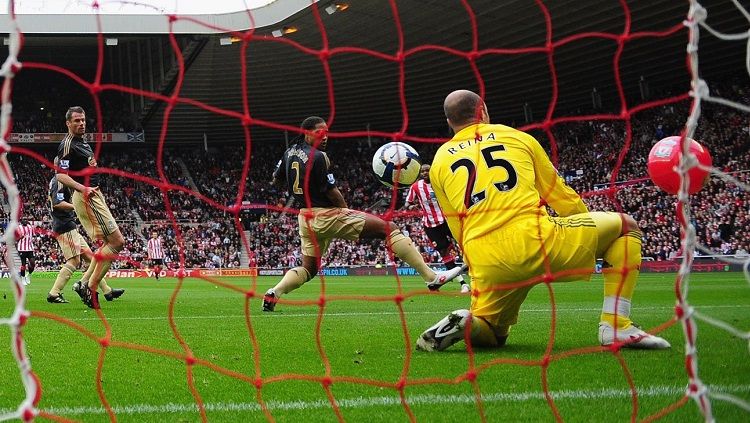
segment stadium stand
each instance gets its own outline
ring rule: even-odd
[[[587,195],[585,200],[591,210],[619,209],[635,217],[644,232],[643,256],[653,260],[672,260],[680,256],[679,226],[671,217],[674,199],[644,180],[646,157],[651,145],[660,138],[678,133],[687,113],[688,102],[640,113],[632,119],[633,137],[630,149],[616,178],[618,184],[630,185],[611,198],[606,191],[624,139],[624,128],[620,122],[575,123],[556,126],[554,135],[558,148],[558,169],[574,189]],[[286,193],[268,185],[270,173],[285,146],[278,141],[254,144],[242,202],[261,207],[241,213],[252,262],[259,267],[291,267],[299,260],[296,220],[292,214],[277,212],[273,208],[300,207],[289,203]],[[145,249],[144,239],[154,227],[165,236],[168,262],[173,268],[179,261],[179,245],[175,242],[174,229],[168,225],[163,192],[147,183],[111,175],[104,178],[103,190],[128,242],[122,258],[113,268],[129,268],[141,266]],[[185,241],[184,251],[186,267],[240,267],[244,250],[231,216],[192,195],[172,190],[168,196]],[[201,194],[224,206],[236,202],[244,158],[244,147],[229,142],[206,149],[202,146],[164,149],[163,170],[168,182]],[[750,194],[714,178],[705,189],[692,198],[693,218],[701,242],[719,255],[747,255],[750,223]],[[351,207],[380,214],[390,206],[391,192],[380,185],[369,171],[369,158],[379,142],[374,140],[342,139],[329,143],[329,152],[343,193]],[[697,137],[709,147],[716,163],[725,163],[723,170],[747,183],[750,176],[750,152],[747,142],[748,126],[739,112],[709,106],[704,107]],[[40,269],[58,269],[61,260],[56,245],[44,231],[50,231],[46,186],[53,171],[28,157],[11,153],[10,158],[24,203],[24,216],[40,225],[38,252]],[[100,160],[102,166],[159,180],[156,151],[152,146],[122,148],[110,143]],[[381,242],[334,242],[323,262],[329,266],[353,264],[387,264],[387,253]],[[401,222],[428,261],[439,262],[439,256],[424,234],[418,216],[400,216]],[[36,114],[35,107],[22,103],[18,106],[19,126],[28,129],[58,130],[63,117],[50,113],[50,126]],[[718,88],[722,94],[743,103],[750,102],[750,88],[729,82]],[[417,148],[428,162],[437,147],[432,144],[419,144]],[[548,150],[550,145],[544,134],[534,133]],[[51,161],[55,152],[48,148],[39,152]]]

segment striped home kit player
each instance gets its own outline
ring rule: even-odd
[[[507,126],[490,124],[486,105],[478,95],[470,91],[458,90],[447,96],[443,105],[447,121],[455,135],[437,150],[430,172],[432,186],[450,227],[462,247],[474,290],[470,310],[457,310],[424,332],[417,341],[417,348],[428,351],[442,350],[463,339],[465,326],[470,324],[469,337],[474,346],[503,346],[507,340],[511,326],[517,323],[519,310],[529,291],[537,283],[551,281],[589,280],[596,258],[604,258],[604,302],[599,325],[599,341],[603,346],[622,341],[628,347],[657,349],[670,347],[668,341],[640,330],[630,319],[631,300],[641,261],[641,234],[633,217],[621,213],[589,212],[578,194],[564,183],[538,141],[530,135]],[[546,204],[555,209],[558,218],[547,214]]]
[[[429,176],[430,164],[423,164],[420,169],[420,179],[410,186],[405,199],[404,209],[414,209],[418,206],[422,211],[422,221],[426,236],[433,242],[441,257],[442,261],[448,270],[457,267],[455,262],[456,258],[453,237],[448,226],[443,212],[436,198],[431,186]],[[460,274],[456,279],[460,284],[462,293],[470,293],[470,287]],[[437,286],[429,288],[436,290],[441,287]]]
[[[17,236],[18,240],[16,245],[19,256],[21,260],[20,274],[23,285],[29,285],[31,282],[31,275],[35,269],[35,261],[34,252],[35,248],[34,243],[34,238],[35,228],[27,220],[23,219],[17,229]]]
[[[98,296],[95,292],[111,263],[124,246],[124,239],[111,213],[99,188],[100,175],[96,173],[97,161],[90,146],[83,138],[86,128],[86,115],[81,107],[75,106],[68,109],[65,116],[68,132],[58,147],[58,155],[57,180],[72,190],[72,202],[77,216],[90,238],[102,240],[104,244],[95,253],[102,260],[94,260],[95,266],[86,293],[85,303],[95,308],[99,307]],[[94,170],[94,172],[83,174],[83,170]]]
[[[162,267],[164,263],[164,252],[162,246],[162,240],[156,231],[152,231],[151,236],[147,243],[147,255],[151,263],[154,273],[156,279],[159,280]]]

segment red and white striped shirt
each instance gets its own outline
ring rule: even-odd
[[[18,235],[19,239],[17,243],[17,251],[34,251],[34,245],[33,241],[34,229],[32,225],[19,225],[18,230]]]
[[[164,253],[162,248],[161,237],[155,238],[150,238],[147,243],[148,255],[149,259],[164,259]]]
[[[423,212],[422,220],[425,227],[435,227],[445,222],[445,217],[441,209],[431,185],[421,179],[411,185],[405,201],[408,203],[418,202]]]

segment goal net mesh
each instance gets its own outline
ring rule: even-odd
[[[654,140],[634,138],[634,128],[668,110],[683,109],[688,113],[680,134],[702,141],[712,152],[721,150],[716,125],[702,118],[701,110],[718,109],[747,126],[748,97],[711,89],[701,77],[699,58],[701,36],[708,33],[720,40],[749,42],[747,29],[737,33],[723,33],[707,24],[707,10],[697,1],[686,2],[684,19],[667,28],[646,32],[631,31],[629,2],[619,1],[626,22],[621,33],[585,32],[560,37],[555,34],[555,24],[544,1],[536,1],[547,30],[545,44],[508,48],[500,46],[481,48],[472,2],[460,1],[474,48],[463,51],[433,44],[403,49],[403,31],[399,17],[399,1],[389,1],[401,45],[389,53],[349,46],[333,47],[326,45],[326,27],[322,21],[323,5],[310,5],[323,41],[321,49],[312,49],[289,38],[262,35],[252,30],[237,32],[196,22],[226,34],[241,45],[241,74],[231,76],[240,80],[241,111],[224,109],[181,95],[187,67],[175,34],[169,34],[178,73],[170,93],[163,94],[129,86],[102,82],[105,36],[98,34],[98,61],[94,79],[88,80],[52,63],[18,61],[23,48],[23,29],[16,25],[8,36],[8,56],[1,67],[2,85],[0,180],[7,195],[9,210],[4,240],[15,306],[9,316],[0,316],[0,323],[11,332],[11,348],[25,392],[25,398],[14,410],[0,413],[0,420],[45,418],[65,422],[67,417],[37,406],[44,393],[45,380],[37,377],[26,350],[24,329],[30,319],[49,319],[99,344],[96,386],[101,405],[113,422],[118,415],[106,393],[103,371],[110,350],[119,349],[159,354],[185,363],[186,381],[202,421],[209,418],[195,375],[196,366],[233,378],[257,389],[256,404],[270,422],[278,416],[261,395],[266,384],[295,380],[315,381],[321,385],[337,420],[345,420],[335,385],[348,383],[384,387],[396,392],[407,417],[416,421],[407,390],[410,386],[431,384],[454,385],[458,381],[471,383],[478,414],[485,420],[483,391],[478,380],[489,367],[506,365],[537,367],[542,378],[540,393],[557,421],[572,418],[560,411],[557,401],[565,396],[552,390],[548,373],[557,361],[573,356],[594,353],[611,354],[622,369],[633,406],[632,419],[657,420],[693,401],[706,421],[713,421],[712,403],[725,400],[750,413],[750,405],[742,396],[712,389],[701,379],[699,321],[725,331],[727,338],[750,340],[748,329],[716,317],[689,301],[691,272],[696,254],[718,256],[729,265],[740,266],[750,282],[749,257],[723,255],[695,230],[696,207],[700,207],[686,191],[687,180],[675,200],[651,187],[645,173],[645,156]],[[253,350],[253,373],[243,374],[215,363],[212,357],[195,355],[175,322],[175,308],[187,273],[185,251],[191,232],[178,222],[180,205],[188,203],[231,217],[231,224],[240,235],[242,248],[253,258],[255,246],[245,237],[241,219],[243,209],[266,207],[293,217],[297,210],[283,205],[276,207],[244,201],[249,187],[240,183],[232,204],[226,205],[209,196],[172,182],[166,162],[171,111],[180,105],[190,105],[242,124],[245,137],[241,163],[237,163],[236,179],[269,178],[272,170],[251,168],[251,151],[262,146],[251,137],[251,128],[262,127],[299,135],[298,127],[254,118],[251,113],[252,93],[246,88],[247,62],[273,58],[247,57],[248,46],[266,43],[284,43],[319,62],[326,80],[332,141],[373,137],[388,141],[404,141],[420,148],[443,142],[446,138],[410,132],[405,79],[407,60],[426,51],[440,51],[444,60],[462,60],[471,67],[479,94],[484,98],[492,81],[487,81],[477,61],[486,56],[544,57],[551,77],[552,97],[541,119],[534,120],[529,110],[526,123],[517,126],[535,135],[549,148],[550,157],[559,170],[575,170],[576,152],[566,147],[574,141],[570,134],[580,132],[601,160],[610,164],[606,171],[608,182],[595,187],[572,183],[592,210],[628,211],[632,206],[623,192],[636,192],[644,201],[675,202],[664,219],[677,222],[676,236],[680,237],[679,265],[674,284],[674,312],[671,318],[646,330],[655,334],[675,325],[682,326],[685,357],[685,395],[648,416],[638,415],[639,388],[619,347],[589,346],[555,351],[556,299],[553,274],[549,281],[542,275],[523,283],[542,283],[549,292],[552,325],[545,355],[527,360],[503,357],[502,352],[488,364],[477,365],[471,345],[467,345],[468,369],[455,380],[410,377],[406,371],[393,382],[336,375],[320,335],[326,304],[343,298],[325,296],[325,277],[321,276],[321,299],[313,302],[282,300],[284,306],[319,304],[315,340],[325,375],[288,374],[269,377],[263,375],[264,358],[259,352],[253,316],[266,287],[253,278],[242,288],[213,277],[200,276],[206,281],[244,297],[244,318]],[[105,176],[147,185],[159,191],[164,202],[164,213],[179,252],[178,283],[168,305],[167,322],[182,352],[159,349],[148,345],[118,341],[103,310],[95,311],[104,328],[103,334],[89,330],[86,326],[51,312],[27,308],[26,290],[14,260],[16,233],[23,210],[23,194],[19,192],[7,154],[13,152],[52,170],[55,164],[34,150],[8,141],[13,130],[12,96],[15,76],[30,69],[67,77],[90,94],[99,131],[105,115],[100,99],[103,93],[114,91],[163,103],[163,123],[152,171],[145,175],[111,168],[98,168]],[[401,80],[397,93],[401,106],[402,130],[394,132],[371,130],[336,132],[335,113],[346,113],[335,106],[334,76],[329,63],[332,58],[349,54],[367,55],[370,60],[397,63]],[[558,107],[559,88],[555,62],[556,53],[586,39],[610,40],[616,47],[611,65],[619,106],[618,113],[559,114]],[[685,35],[685,63],[692,77],[689,90],[632,105],[627,99],[620,72],[625,48],[633,42]],[[698,195],[722,195],[729,190],[737,198],[748,199],[748,174],[720,163],[711,169],[710,193]],[[394,302],[403,330],[404,344],[413,346],[414,336],[409,334],[404,300],[424,293],[399,289],[398,294],[370,300]],[[397,213],[399,191],[387,191],[380,212],[372,212],[389,221],[406,215]],[[683,176],[699,163],[689,154],[684,154],[678,170]],[[731,3],[750,22],[750,14],[738,1]],[[750,75],[750,47],[735,53],[746,56],[747,70]],[[172,24],[189,18],[178,15],[163,16]],[[407,347],[405,370],[414,353]],[[101,141],[94,144],[97,157],[102,151]],[[393,252],[388,251],[390,266],[395,266]],[[16,24],[12,0],[10,22]],[[98,4],[92,4],[91,11],[98,12]],[[747,143],[747,127],[741,142]],[[592,269],[577,269],[581,275]],[[591,99],[599,102],[595,91]],[[52,237],[51,231],[40,235]]]

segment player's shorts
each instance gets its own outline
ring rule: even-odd
[[[32,251],[19,251],[19,257],[24,260],[33,260],[34,258],[34,252]]]
[[[464,257],[468,264],[473,288],[481,293],[477,296],[472,296],[471,312],[496,327],[507,327],[516,323],[521,305],[532,287],[538,283],[543,282],[548,262],[555,281],[589,280],[594,268],[597,248],[599,240],[610,242],[621,232],[621,219],[618,213],[597,212],[580,214],[567,217],[545,217],[520,220],[483,236],[464,243]]]
[[[105,201],[102,193],[98,190],[91,192],[88,201],[84,201],[84,195],[80,192],[74,191],[72,197],[72,201],[76,214],[82,225],[91,239],[104,239],[119,229]]]
[[[426,234],[430,240],[434,242],[437,250],[439,251],[449,247],[451,243],[452,236],[449,228],[446,222],[443,223],[434,227],[425,227],[424,229]]]
[[[57,235],[56,239],[66,261],[72,258],[80,255],[84,247],[89,248],[86,242],[76,228],[62,234]]]
[[[353,241],[358,239],[364,227],[366,217],[366,213],[346,208],[302,208],[298,216],[299,230],[301,241],[301,250],[304,255],[312,257],[320,257],[326,252],[331,239],[341,239]]]
[[[152,263],[152,265],[159,265],[159,266],[163,265],[163,259],[150,259]]]

